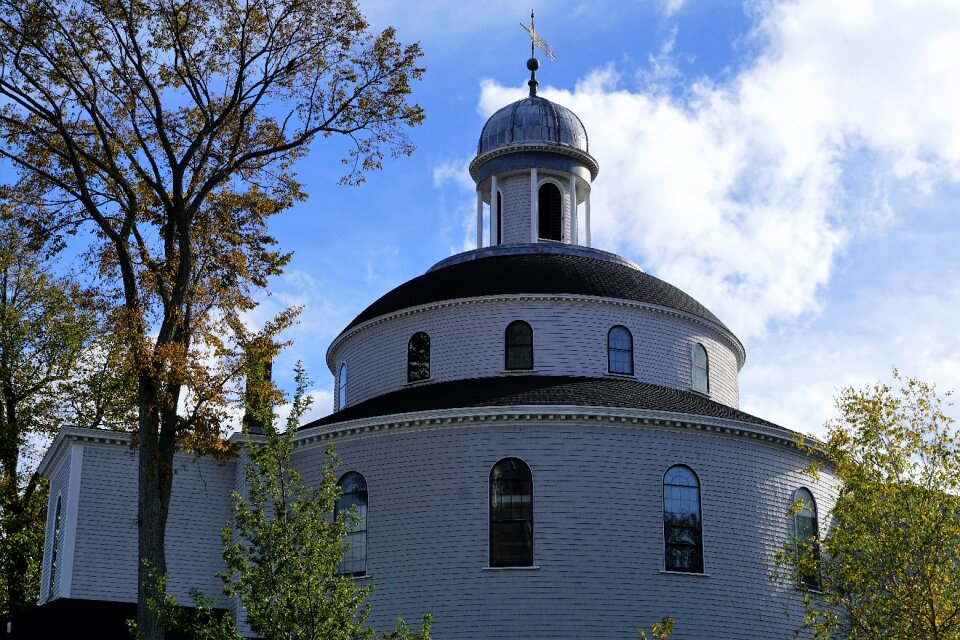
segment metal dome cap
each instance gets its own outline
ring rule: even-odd
[[[586,129],[577,115],[569,109],[539,96],[531,96],[515,102],[497,111],[488,119],[481,132],[477,154],[479,156],[498,148],[516,144],[555,144],[573,148],[577,150],[589,153],[589,143]]]

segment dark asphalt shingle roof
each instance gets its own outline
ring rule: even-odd
[[[527,376],[505,376],[468,379],[413,386],[372,398],[305,425],[301,429],[357,419],[420,411],[447,409],[523,405],[568,405],[592,407],[631,408],[666,411],[740,421],[759,425],[782,428],[772,423],[694,393],[629,379],[531,375]]]
[[[462,262],[428,272],[395,288],[370,305],[349,324],[345,331],[366,321],[407,308],[445,300],[511,294],[569,294],[595,296],[629,300],[657,305],[692,314],[726,328],[714,314],[686,293],[662,280],[622,263],[602,260],[577,255],[533,253],[529,254],[492,256]]]

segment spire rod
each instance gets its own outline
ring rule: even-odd
[[[556,56],[552,48],[535,32],[535,13],[531,9],[531,24],[529,27],[521,22],[521,26],[527,31],[531,39],[531,56],[527,63],[527,67],[531,72],[531,77],[528,83],[530,90],[530,97],[536,96],[538,82],[536,78],[536,72],[539,67],[539,62],[535,56],[535,49],[538,48],[551,60],[556,60]]]
[[[535,13],[533,9],[531,9],[531,23],[529,31],[531,36],[531,58],[535,58],[535,41],[536,37],[535,26]]]

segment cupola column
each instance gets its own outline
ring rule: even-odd
[[[530,242],[535,244],[538,240],[538,216],[539,212],[538,193],[538,175],[537,168],[533,167],[530,173],[531,178],[530,189],[530,209],[531,213],[530,224]]]
[[[569,240],[571,244],[578,244],[578,229],[577,208],[576,177],[571,174],[569,179],[570,227],[570,233]]]
[[[477,188],[477,205],[476,216],[477,240],[476,245],[478,250],[483,247],[482,241],[483,239],[483,199],[481,190]]]
[[[591,247],[591,224],[590,193],[588,190],[585,200],[585,246]]]
[[[491,178],[490,203],[490,219],[489,226],[490,230],[489,241],[489,246],[494,246],[498,244],[499,227],[498,222],[499,212],[498,207],[497,188],[497,178],[494,174]]]

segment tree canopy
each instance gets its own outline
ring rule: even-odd
[[[8,219],[0,218],[0,616],[18,616],[37,600],[46,506],[46,485],[35,471],[35,447],[48,441],[64,417],[64,406],[71,403],[98,405],[109,411],[110,404],[98,402],[80,382],[85,380],[80,364],[85,352],[98,343],[100,323],[94,312],[96,297],[65,278],[56,276],[43,260],[40,249],[30,245],[16,225]]]
[[[138,617],[142,633],[158,640],[162,632],[147,608],[150,569],[165,573],[164,533],[172,483],[172,455],[181,444],[216,452],[227,406],[226,391],[238,371],[237,315],[253,307],[255,293],[289,261],[268,232],[268,219],[306,197],[292,170],[314,140],[338,135],[348,142],[344,183],[358,184],[366,171],[380,168],[384,155],[413,152],[405,129],[423,121],[423,109],[408,101],[412,82],[422,76],[419,45],[401,45],[390,28],[374,34],[352,0],[0,0],[0,156],[18,170],[19,180],[5,189],[18,200],[17,221],[55,247],[67,242],[84,243],[89,272],[115,304],[113,332],[127,348],[136,400],[136,443],[139,449],[138,543],[141,559]]]
[[[245,483],[242,492],[233,492],[233,522],[222,531],[226,571],[221,574],[224,595],[241,603],[250,629],[267,640],[375,640],[379,635],[367,624],[373,587],[359,585],[352,576],[341,572],[346,537],[361,514],[336,511],[335,505],[341,493],[335,474],[339,461],[332,447],[328,446],[317,486],[310,487],[293,467],[294,435],[311,403],[306,374],[298,364],[296,371],[297,386],[283,432],[278,428],[273,403],[279,396],[264,373],[263,359],[255,356],[248,364],[248,424],[257,425],[255,435],[246,430],[242,454]],[[172,596],[152,602],[172,627],[209,640],[240,640],[241,636],[231,614],[216,615],[211,597],[195,592],[196,607],[191,610],[180,609]],[[393,632],[379,636],[386,640],[430,640],[431,617],[425,615],[421,628],[414,632],[399,618]],[[269,341],[260,339],[258,346],[269,350]]]
[[[777,559],[804,594],[805,624],[818,639],[960,640],[960,446],[953,419],[945,412],[945,398],[933,385],[894,373],[899,389],[881,383],[865,389],[845,388],[836,399],[840,417],[828,423],[828,435],[820,450],[826,460],[812,469],[825,468],[843,482],[822,541],[797,539],[786,546]]]

